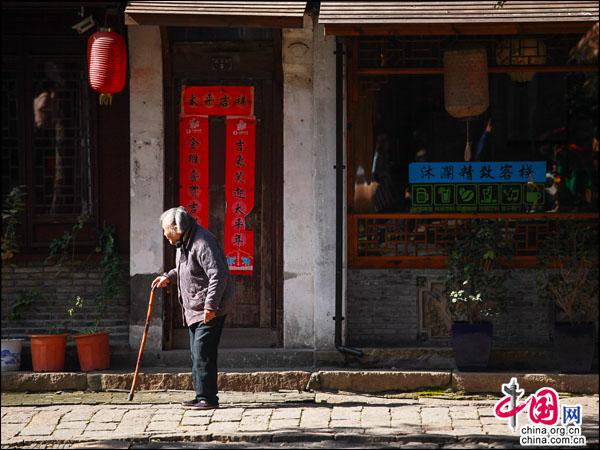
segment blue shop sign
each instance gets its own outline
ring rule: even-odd
[[[546,177],[546,161],[503,161],[499,162],[423,162],[409,163],[409,183],[462,183],[466,182],[473,183],[513,183],[544,182]]]

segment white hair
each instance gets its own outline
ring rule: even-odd
[[[160,217],[160,221],[163,228],[172,228],[178,233],[185,233],[195,223],[195,219],[188,213],[184,207],[180,206],[178,207],[172,208],[162,213]]]

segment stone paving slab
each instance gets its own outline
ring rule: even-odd
[[[319,402],[296,402],[288,400],[298,398],[296,393],[264,393],[251,399],[234,392],[220,393],[222,407],[216,410],[199,411],[181,407],[177,402],[192,395],[192,391],[171,393],[171,403],[143,403],[139,400],[126,404],[97,403],[99,393],[77,393],[84,401],[88,399],[95,404],[56,403],[51,405],[35,406],[35,400],[40,394],[15,394],[11,404],[10,393],[2,395],[2,448],[17,447],[57,448],[62,445],[83,445],[87,442],[102,441],[117,443],[126,440],[132,449],[137,443],[168,442],[209,442],[298,443],[302,445],[327,441],[353,443],[364,445],[380,442],[391,443],[420,443],[435,444],[445,448],[460,448],[470,442],[489,448],[492,444],[505,445],[518,443],[518,436],[512,433],[505,423],[494,418],[492,410],[495,400],[426,399],[424,403],[418,399],[409,404],[389,402],[386,397],[320,393]],[[598,442],[598,395],[561,397],[562,404],[583,405],[583,430],[590,445]],[[519,424],[527,424],[527,418],[520,415]]]

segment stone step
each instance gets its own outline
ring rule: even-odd
[[[220,348],[219,353],[219,368],[227,369],[234,368],[256,368],[271,369],[295,367],[299,368],[344,367],[356,369],[447,370],[456,369],[454,357],[452,349],[447,347],[405,347],[401,348],[362,348],[363,356],[359,358],[348,355],[344,355],[337,351],[317,351],[310,349],[256,348]],[[493,371],[517,370],[522,371],[552,371],[554,367],[550,349],[542,348],[531,348],[527,349],[493,349],[489,369]],[[190,354],[188,349],[154,352],[144,351],[143,366],[187,367],[190,363]],[[134,366],[137,360],[137,351],[122,351],[111,354],[111,367],[124,368]]]
[[[219,369],[242,368],[287,368],[292,367],[305,368],[314,366],[314,350],[299,350],[252,348],[233,349],[221,348],[219,352]],[[142,367],[191,367],[190,350],[172,350],[157,352],[143,352]],[[138,351],[111,353],[111,367],[122,368],[134,368],[137,361]]]
[[[518,373],[510,372],[405,371],[357,370],[288,370],[254,371],[247,369],[220,371],[219,376],[219,387],[224,391],[259,392],[296,391],[338,391],[363,393],[437,391],[451,390],[472,394],[488,393],[500,394],[502,384],[509,382],[511,377],[517,377],[520,387],[530,394],[543,387],[552,387],[558,391],[576,394],[598,394],[599,374]],[[70,372],[48,373],[20,372],[2,372],[2,391],[23,392],[74,391],[126,391],[130,389],[133,376],[132,371],[104,371],[86,373]],[[143,370],[138,379],[137,391],[193,390],[191,373],[183,368],[150,367]]]
[[[447,347],[424,347],[376,348],[362,348],[363,356],[359,358],[342,354],[337,351],[322,351],[310,349],[258,348],[219,348],[219,369],[248,368],[259,368],[267,370],[286,368],[304,369],[308,368],[315,369],[327,367],[341,367],[359,370],[365,369],[400,370],[456,370],[452,349]],[[550,348],[533,348],[493,349],[488,370],[502,372],[513,370],[533,372],[553,372],[556,365]],[[189,367],[190,355],[188,349],[176,350],[154,351],[146,349],[143,356],[142,367]],[[139,350],[120,347],[111,347],[111,368],[126,370],[134,370]],[[68,346],[65,364],[66,371],[77,371],[79,367],[75,348]],[[25,344],[22,355],[22,370],[32,370],[30,349]],[[592,372],[599,371],[596,358]]]

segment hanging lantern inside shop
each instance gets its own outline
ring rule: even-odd
[[[446,111],[455,118],[467,118],[466,135],[466,144],[464,154],[464,161],[470,161],[472,154],[469,133],[469,122],[470,118],[481,114],[487,110],[489,106],[488,73],[487,56],[485,48],[470,48],[472,49],[449,50],[444,52],[444,99]]]
[[[100,104],[110,105],[112,102],[112,94],[117,93],[123,90],[125,86],[127,67],[127,58],[125,41],[123,36],[111,31],[110,28],[103,28],[99,31],[91,35],[88,41],[88,63],[89,83],[92,89],[100,93]]]
[[[547,55],[546,46],[543,40],[535,38],[518,38],[514,39],[508,39],[501,41],[496,50],[496,61],[499,66],[517,66],[540,65],[545,64]],[[509,75],[512,80],[518,82],[524,82],[531,81],[535,75],[535,71],[518,71],[516,72],[509,72]]]
[[[488,76],[488,70],[486,50],[482,48],[478,49],[450,50],[444,52],[444,99],[446,111],[455,118],[463,118],[477,116],[486,111],[489,105]]]

